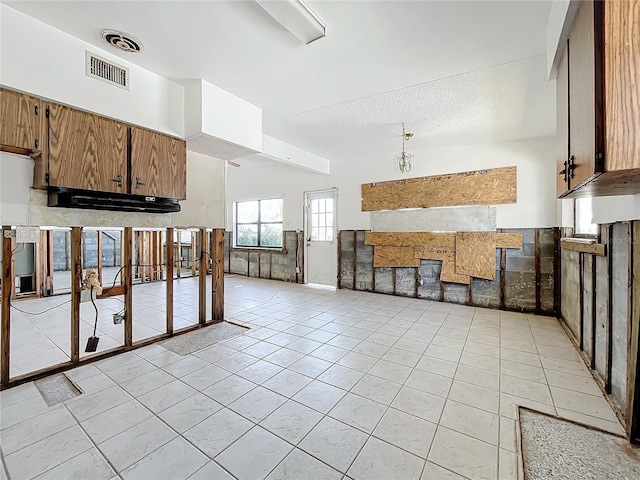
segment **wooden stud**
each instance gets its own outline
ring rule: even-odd
[[[103,262],[102,258],[103,242],[102,231],[98,230],[97,233],[97,268],[98,278],[101,284],[103,280]]]
[[[123,246],[123,257],[122,262],[124,266],[121,275],[123,276],[125,289],[125,303],[124,334],[125,346],[131,346],[133,343],[133,300],[132,296],[133,292],[132,283],[133,274],[132,263],[133,231],[131,227],[125,227],[124,231]]]
[[[179,229],[177,231],[178,235],[176,236],[178,237],[177,244],[177,258],[178,262],[177,263],[178,267],[177,268],[177,278],[181,278],[182,262],[182,250],[181,233]]]
[[[208,258],[204,249],[206,238],[206,229],[202,228],[199,231],[198,241],[200,246],[200,255],[198,269],[199,282],[198,282],[199,316],[199,323],[205,326],[207,319],[206,305],[207,303],[206,283],[207,277],[207,264]],[[192,251],[195,251],[195,242],[192,242]],[[191,237],[195,239],[195,235]],[[195,261],[194,263],[194,269],[195,267]]]
[[[500,251],[500,309],[505,309],[506,303],[506,248],[501,248]]]
[[[561,273],[560,242],[560,231],[558,228],[554,228],[554,309],[553,307],[555,317],[559,318],[561,314]]]
[[[356,291],[356,285],[357,263],[357,232],[355,229],[353,232],[353,270],[352,272],[353,276],[352,289]],[[394,295],[395,293],[395,269],[394,271]]]
[[[575,239],[563,238],[560,243],[562,249],[597,255],[601,256],[605,256],[606,252],[605,249],[605,245],[600,243],[587,243],[576,241]]]
[[[195,276],[197,267],[196,266],[196,258],[197,260],[196,251],[196,234],[195,232],[191,232],[191,272],[192,276]]]
[[[584,253],[580,252],[579,255],[579,306],[580,310],[579,321],[579,347],[580,351],[584,351]]]
[[[591,359],[590,366],[593,371],[596,367],[596,330],[597,326],[596,297],[596,285],[597,281],[596,260],[596,256],[591,256],[592,270],[592,296],[591,313],[592,311],[591,326],[592,337],[591,340]]]
[[[613,332],[613,264],[612,260],[613,244],[613,224],[608,224],[608,246],[607,250],[608,282],[608,301],[607,324],[607,337],[606,346],[607,350],[606,359],[606,366],[605,389],[606,393],[611,394],[612,390],[612,354]]]
[[[3,234],[2,239],[2,278],[1,331],[0,344],[1,342],[0,377],[0,384],[4,387],[8,386],[10,375],[10,350],[11,298],[14,287],[13,276],[13,264],[11,260],[12,255],[11,238],[6,237],[4,232],[11,232],[11,226],[3,226],[2,229]]]
[[[218,322],[224,320],[224,273],[223,269],[224,247],[224,229],[214,229],[212,233],[212,250],[211,254],[213,262],[218,266],[212,276],[213,287],[212,300],[212,320]]]
[[[71,362],[76,364],[79,360],[80,315],[80,295],[82,276],[82,260],[81,256],[83,235],[81,227],[73,227],[71,231],[71,346]]]
[[[42,296],[42,286],[44,274],[44,263],[42,260],[43,255],[42,250],[47,247],[43,242],[43,236],[44,232],[42,230],[40,233],[40,242],[34,245],[35,282],[36,291],[35,294],[38,299]]]
[[[535,255],[534,259],[535,269],[535,313],[540,315],[541,311],[541,269],[540,246],[540,229],[535,228],[534,233],[534,241]]]
[[[640,221],[634,221],[631,226],[632,232],[631,242],[632,246],[631,256],[632,274],[631,282],[632,286],[631,294],[632,308],[631,323],[629,332],[631,333],[627,379],[627,410],[626,414],[627,422],[627,430],[633,443],[640,441]]]
[[[173,281],[174,264],[174,229],[169,227],[166,231],[166,239],[165,243],[166,251],[165,255],[166,261],[166,332],[169,334],[173,334],[174,325],[173,318],[174,314],[173,303],[174,292],[173,294],[174,280]]]
[[[420,277],[419,272],[419,268],[417,267],[415,268],[414,269],[414,297],[418,299],[419,279]]]

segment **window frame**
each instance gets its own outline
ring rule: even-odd
[[[282,250],[284,247],[284,211],[282,215],[282,221],[278,222],[261,222],[262,202],[264,201],[279,200],[283,209],[284,205],[284,201],[282,197],[271,197],[269,198],[263,198],[259,199],[238,201],[234,202],[234,248],[247,249],[276,250]],[[261,241],[261,233],[263,225],[281,225],[282,239],[281,244],[277,246],[269,245],[268,246],[260,245]],[[257,221],[248,223],[238,222],[238,208],[241,203],[259,202],[258,203]],[[238,227],[243,225],[256,225],[257,229],[257,244],[253,245],[244,245],[238,243],[239,234],[238,233]]]

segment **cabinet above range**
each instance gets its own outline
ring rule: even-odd
[[[98,192],[128,194],[182,200],[186,199],[186,144],[184,140],[131,125],[105,117],[2,88],[1,92],[2,115],[1,150],[10,152],[31,155],[35,160],[33,187],[41,189],[71,189]]]

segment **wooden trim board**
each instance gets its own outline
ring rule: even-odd
[[[517,182],[516,167],[507,167],[414,178],[376,183],[362,184],[362,211],[393,210],[404,208],[422,208],[448,206],[514,204],[517,200]]]
[[[374,267],[419,267],[420,263],[420,259],[414,257],[414,247],[396,246],[387,246],[381,245],[374,248]]]

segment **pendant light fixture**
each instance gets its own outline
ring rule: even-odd
[[[402,150],[401,154],[394,156],[393,161],[394,173],[407,173],[411,171],[413,167],[413,159],[414,155],[405,152],[405,141],[408,141],[413,135],[413,133],[407,133],[405,130],[405,125],[406,124],[402,123],[402,128],[403,132],[402,137]]]

